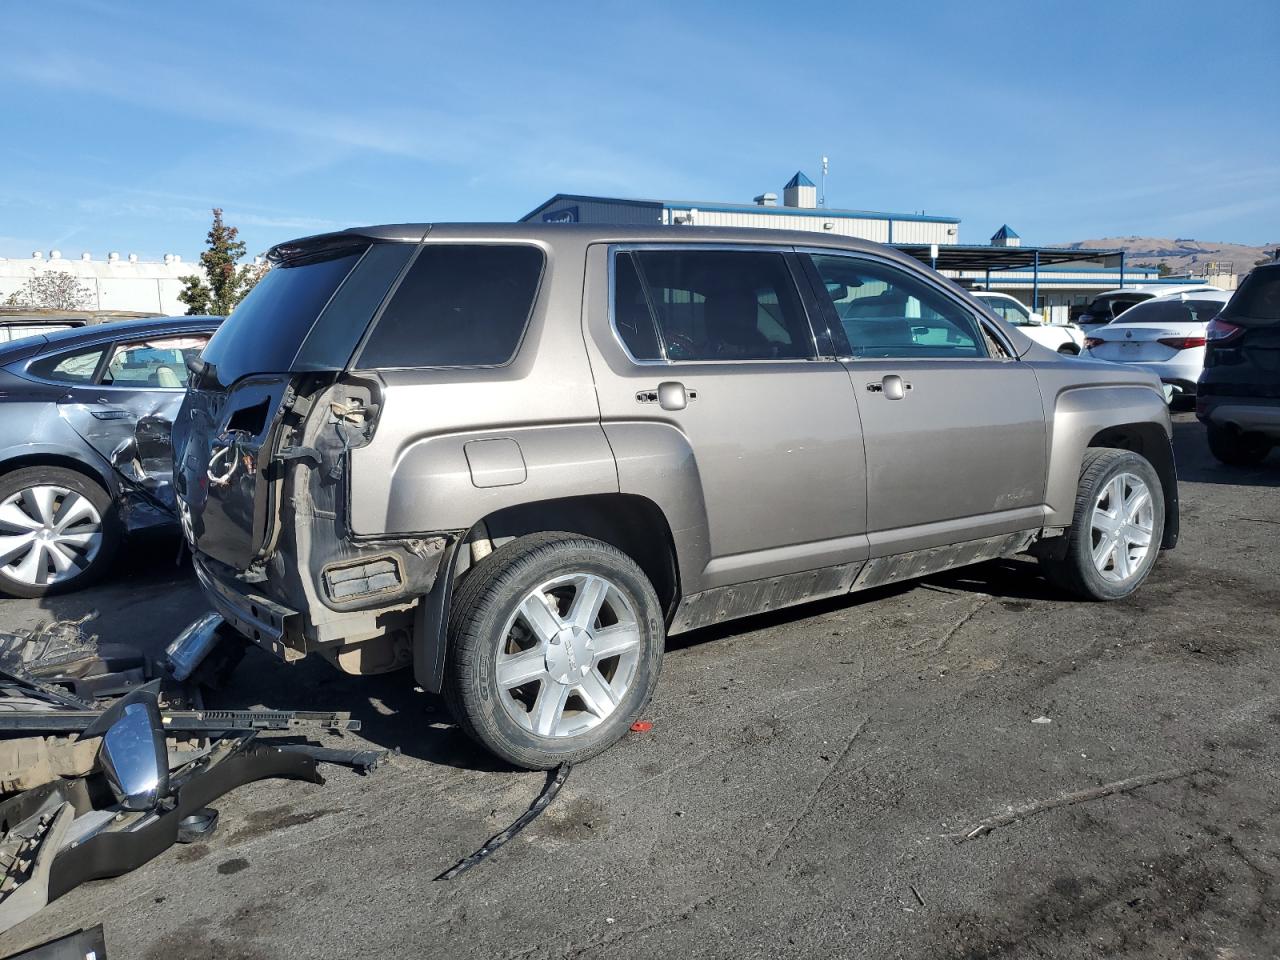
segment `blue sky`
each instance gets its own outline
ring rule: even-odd
[[[27,256],[33,250],[198,254],[212,206],[221,205],[255,252],[293,236],[373,221],[514,220],[556,192],[737,201],[780,187],[797,168],[817,179],[821,154],[830,156],[829,206],[958,215],[963,242],[983,242],[1006,220],[1030,243],[1132,234],[1253,243],[1280,241],[1279,2],[1129,2],[778,3],[541,3],[297,2],[129,3],[122,0],[3,0],[0,81],[5,107],[0,135],[0,256]]]

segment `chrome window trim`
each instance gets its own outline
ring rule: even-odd
[[[819,346],[812,318],[805,303],[805,297],[800,287],[800,281],[785,258],[785,254],[797,252],[795,246],[778,244],[703,242],[691,241],[687,242],[669,242],[609,243],[606,247],[608,278],[607,291],[608,301],[607,305],[609,326],[616,344],[630,363],[639,366],[683,366],[765,364],[790,364],[807,365],[815,362],[839,359],[832,354],[823,352]],[[621,334],[616,321],[616,261],[618,252],[661,251],[667,250],[694,250],[708,252],[760,252],[781,254],[809,332],[814,356],[807,358],[701,360],[673,360],[666,358],[651,360],[638,359],[632,355]],[[660,350],[665,351],[664,340],[655,328]]]
[[[924,272],[894,259],[867,252],[845,250],[840,248],[814,247],[795,247],[795,253],[805,255],[838,256],[854,259],[871,261],[912,275],[971,315],[984,331],[996,340],[1007,353],[1007,357],[984,356],[980,357],[920,357],[916,358],[898,357],[867,358],[851,356],[840,356],[839,360],[853,362],[866,360],[877,361],[914,362],[944,361],[948,362],[969,361],[1020,362],[1021,358],[1004,332],[991,324],[979,313],[974,313],[970,305],[956,295],[954,291],[940,285]]]

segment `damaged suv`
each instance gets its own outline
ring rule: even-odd
[[[656,685],[666,636],[726,620],[1023,552],[1035,552],[1047,577],[1079,596],[1106,601],[1131,594],[1178,535],[1177,491],[1168,413],[1158,379],[1136,368],[1065,358],[1032,342],[950,282],[893,250],[868,242],[796,232],[562,225],[400,225],[357,229],[290,242],[271,251],[272,269],[194,361],[191,388],[174,430],[178,503],[199,576],[214,607],[246,637],[286,660],[317,652],[347,672],[369,674],[410,666],[424,689],[442,692],[464,731],[508,762],[537,769],[587,757],[617,740],[642,711]]]

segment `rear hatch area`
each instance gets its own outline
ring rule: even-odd
[[[223,324],[193,367],[190,387],[173,430],[175,485],[184,532],[195,551],[241,573],[266,559],[274,548],[284,472],[292,459],[319,459],[315,452],[290,447],[286,418],[312,395],[338,380],[383,300],[418,247],[414,242],[377,242],[357,235],[335,234],[273,250],[271,269]]]

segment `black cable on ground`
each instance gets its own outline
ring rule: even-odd
[[[557,795],[572,769],[571,763],[566,762],[548,773],[548,779],[542,791],[526,812],[504,830],[494,835],[479,849],[436,877],[435,880],[448,880],[456,877],[484,860],[516,835],[541,814]]]

